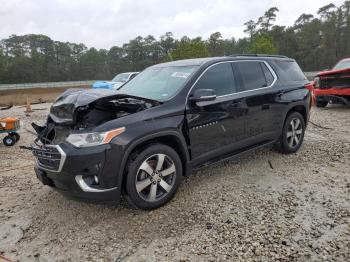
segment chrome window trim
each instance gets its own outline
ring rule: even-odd
[[[269,71],[270,71],[274,78],[274,80],[271,85],[268,86],[244,91],[236,92],[224,95],[218,96],[216,97],[219,98],[220,98],[234,95],[244,93],[250,92],[262,89],[270,88],[273,87],[276,82],[278,78],[277,75],[268,62],[263,60],[253,59],[255,60],[244,60],[226,61],[218,62],[211,65],[206,68],[196,80],[191,87],[187,95],[186,100],[186,104],[187,106],[188,99],[191,92],[193,88],[204,74],[212,67],[219,64],[228,63],[248,62],[259,62],[264,63],[267,67]]]

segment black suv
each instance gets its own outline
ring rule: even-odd
[[[310,93],[306,86],[308,82],[295,60],[280,56],[252,55],[234,55],[236,56],[185,60],[161,64],[149,67],[123,86],[118,91],[70,89],[60,95],[52,106],[45,126],[33,125],[39,136],[30,147],[37,160],[35,168],[37,176],[44,184],[56,189],[69,196],[78,197],[82,199],[118,203],[122,193],[129,202],[139,208],[146,209],[157,208],[168,202],[174,195],[183,177],[191,173],[192,169],[222,160],[258,147],[274,144],[278,144],[282,153],[295,153],[302,143],[310,109]]]

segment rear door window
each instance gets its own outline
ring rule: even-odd
[[[211,67],[202,75],[198,81],[195,86],[195,90],[198,89],[211,89],[215,90],[217,96],[227,95],[236,92],[235,82],[232,69],[230,63],[220,63],[222,64],[217,64]]]
[[[241,87],[242,91],[246,91],[267,87],[268,85],[267,77],[269,77],[269,82],[273,81],[273,77],[269,76],[266,77],[262,66],[263,62],[253,61],[242,61],[234,63],[234,65],[239,72],[241,76],[243,82],[243,86]]]

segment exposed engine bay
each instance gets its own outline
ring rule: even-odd
[[[91,130],[95,127],[112,120],[119,118],[145,110],[161,103],[160,102],[148,99],[125,94],[119,94],[114,91],[108,90],[103,90],[69,89],[59,96],[51,107],[49,115],[47,119],[46,126],[40,126],[34,123],[32,125],[38,135],[37,141],[39,141],[43,144],[58,144],[64,141],[72,132],[87,131]]]

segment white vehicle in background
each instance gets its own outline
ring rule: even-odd
[[[126,73],[121,73],[117,75],[110,81],[102,81],[100,80],[95,82],[92,86],[93,89],[98,89],[102,88],[103,89],[107,89],[116,90],[124,84],[129,81],[136,76],[139,72],[124,72]]]

